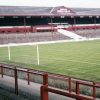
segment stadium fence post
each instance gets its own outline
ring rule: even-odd
[[[37,64],[40,65],[39,54],[39,46],[37,44]]]
[[[42,85],[40,89],[41,89],[40,92],[41,92],[40,95],[41,93],[40,100],[48,100],[48,89],[47,91],[48,85]]]
[[[45,73],[43,75],[43,84],[40,89],[41,94],[40,92],[41,96],[41,100],[48,100],[48,89],[47,91],[48,87],[48,75],[49,74]]]
[[[0,65],[1,69],[1,76],[3,79],[3,65]]]
[[[9,44],[8,46],[8,52],[9,62],[11,59],[11,52]]]
[[[69,88],[68,89],[70,94],[72,92],[71,87],[71,81],[72,83],[71,78],[70,76],[68,79],[68,86]]]
[[[28,85],[30,85],[30,76],[29,69],[27,69],[27,77]]]
[[[79,95],[80,94],[79,83],[80,82],[76,81],[76,95]],[[78,100],[80,99],[75,99]]]
[[[43,85],[48,85],[48,74],[46,73],[44,74],[43,75]]]
[[[17,69],[16,66],[14,70],[15,80],[15,94],[18,95],[18,77],[17,73]]]
[[[96,86],[95,88],[96,83],[94,81],[93,84],[93,100],[96,100]]]

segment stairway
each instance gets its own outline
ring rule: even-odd
[[[58,32],[62,34],[75,40],[78,40],[83,39],[81,40],[85,39],[86,39],[86,38],[76,34],[70,31],[69,31],[62,29],[58,29]]]

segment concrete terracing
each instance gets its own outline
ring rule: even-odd
[[[68,37],[58,32],[38,32],[36,33],[24,33],[16,34],[18,33],[6,34],[0,34],[0,44],[15,43],[21,43],[36,42],[41,42],[46,41],[44,42],[48,41],[52,41],[63,40],[68,40],[71,38],[69,37]]]

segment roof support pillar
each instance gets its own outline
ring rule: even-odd
[[[74,31],[76,31],[76,21],[75,16],[73,19]]]
[[[26,34],[26,20],[24,16],[24,30]]]
[[[53,34],[53,21],[51,16],[50,19],[51,23],[50,21],[51,25],[51,30]]]
[[[95,29],[96,31],[96,17],[94,17],[94,21]]]

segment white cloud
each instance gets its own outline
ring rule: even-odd
[[[88,7],[91,8],[89,7],[94,8],[100,8],[100,0],[0,0],[0,5],[11,6],[62,6],[63,5],[69,7]]]

